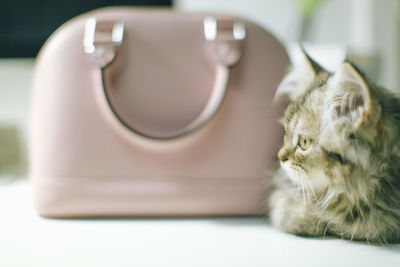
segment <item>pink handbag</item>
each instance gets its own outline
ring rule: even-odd
[[[277,121],[280,111],[272,105],[274,93],[288,65],[288,59],[284,49],[271,34],[251,22],[230,15],[197,13],[183,13],[164,10],[146,10],[123,7],[100,9],[80,16],[66,23],[51,36],[39,54],[34,69],[31,129],[30,172],[35,207],[40,215],[48,217],[161,216],[257,215],[262,213],[267,189],[264,185],[268,168],[273,167],[282,136],[282,130]]]

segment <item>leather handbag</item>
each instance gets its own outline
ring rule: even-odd
[[[262,213],[267,189],[265,183],[267,170],[273,166],[282,137],[282,130],[277,121],[281,110],[272,105],[274,93],[288,65],[286,51],[272,35],[252,22],[230,15],[206,13],[184,13],[167,10],[141,9],[122,7],[96,10],[76,17],[59,28],[44,45],[37,58],[34,68],[30,144],[30,177],[33,189],[34,205],[39,214],[46,217],[188,216],[257,215]]]

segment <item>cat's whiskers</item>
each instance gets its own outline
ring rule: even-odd
[[[306,194],[308,202],[311,202],[310,194],[308,188],[307,183],[307,179],[302,179]]]
[[[294,175],[296,182],[297,188],[296,193],[297,197],[300,193],[304,201],[303,202],[304,204],[312,202],[312,200],[317,200],[317,198],[314,190],[310,180],[304,175],[303,170],[299,167],[294,165],[291,166],[291,170],[292,178]]]
[[[304,180],[302,176],[301,171],[298,166],[293,165],[291,166],[293,171],[292,172],[296,178],[296,182],[298,190],[298,194],[302,194],[301,195],[303,199],[303,203],[305,206],[307,202],[306,199],[306,195],[308,195],[308,194],[307,188],[306,188]],[[308,196],[308,200],[309,200],[309,196]]]
[[[302,179],[300,179],[301,186],[302,192],[303,202],[304,206],[306,204],[305,195],[304,185]]]
[[[313,200],[317,200],[317,198],[314,190],[310,180],[309,179],[305,179],[308,185],[308,187],[310,190],[313,197]]]
[[[333,199],[336,197],[337,197],[337,192],[336,192],[333,190],[328,190],[323,198],[318,204],[321,208],[323,210],[327,209],[327,207],[331,204]]]

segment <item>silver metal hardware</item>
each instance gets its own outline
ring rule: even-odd
[[[243,23],[239,22],[234,22],[233,29],[233,35],[235,40],[244,40],[246,36],[246,34],[245,25]]]
[[[206,40],[210,41],[214,41],[218,40],[218,37],[220,33],[221,35],[221,31],[228,31],[230,30],[232,34],[233,40],[244,40],[246,36],[246,32],[244,23],[237,21],[228,21],[226,20],[222,22],[232,22],[231,27],[228,27],[228,29],[224,29],[222,30],[218,28],[218,24],[223,21],[219,21],[213,17],[206,17],[203,22],[204,30],[204,36]]]
[[[211,17],[206,17],[203,22],[204,28],[204,35],[206,40],[208,41],[212,41],[216,39],[217,35],[217,22],[215,18]]]
[[[244,23],[227,19],[218,20],[213,17],[206,17],[203,22],[204,30],[204,36],[206,40],[210,42],[213,50],[215,60],[219,63],[223,65],[228,67],[232,66],[238,62],[241,57],[242,53],[241,41],[246,38],[246,31]]]
[[[123,40],[124,30],[124,23],[120,21],[97,21],[93,18],[91,18],[86,21],[83,44],[85,53],[92,55],[95,63],[100,67],[104,68],[110,64],[114,60],[118,47],[122,44]]]

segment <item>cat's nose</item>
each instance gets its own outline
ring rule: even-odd
[[[288,160],[288,157],[286,152],[282,150],[281,149],[278,153],[278,155],[277,155],[279,160],[282,162],[284,162]]]

